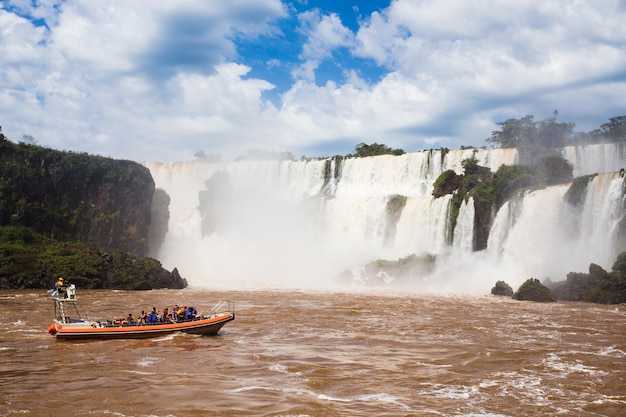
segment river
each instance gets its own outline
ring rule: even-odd
[[[260,290],[215,291],[190,289],[136,292],[114,291],[81,291],[78,295],[90,318],[99,319],[139,312],[155,306],[159,309],[178,303],[208,309],[221,299],[236,301],[236,318],[213,337],[176,335],[146,340],[59,342],[45,332],[52,317],[52,301],[45,291],[1,291],[0,356],[0,416],[286,416],[626,416],[626,307],[563,302],[540,304],[491,296],[441,295],[396,292]]]

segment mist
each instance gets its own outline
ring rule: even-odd
[[[445,242],[450,197],[432,198],[433,182],[446,168],[461,172],[461,161],[469,156],[467,150],[442,153],[431,151],[403,155],[348,159],[328,178],[326,161],[270,161],[221,163],[147,163],[158,188],[164,189],[171,197],[169,228],[158,256],[164,267],[178,270],[191,286],[230,289],[335,289],[373,285],[427,292],[487,294],[496,281],[503,280],[515,289],[528,278],[563,281],[569,271],[586,272],[592,262],[609,269],[617,254],[617,225],[624,214],[623,179],[616,173],[597,176],[591,181],[582,207],[572,207],[562,199],[570,185],[560,185],[527,193],[504,204],[494,218],[486,250],[472,253],[473,207],[469,202],[461,207],[451,246]],[[420,270],[407,277],[388,277],[376,282],[346,281],[344,272],[349,271],[356,277],[363,266],[378,259],[395,260],[412,254],[434,257],[433,268]],[[480,165],[496,170],[501,164],[515,164],[516,156],[513,150],[494,149],[475,152]],[[385,210],[393,195],[405,195],[406,201],[397,220],[392,226]],[[586,170],[595,165],[585,158],[584,150],[568,150]],[[618,162],[612,155],[609,169],[626,159],[623,151]],[[588,157],[612,153],[594,148]],[[594,166],[599,172],[608,161],[602,159]]]

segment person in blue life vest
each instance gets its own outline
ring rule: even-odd
[[[196,308],[191,306],[187,308],[185,314],[185,319],[188,320],[194,320],[197,314],[197,310],[195,309]]]
[[[154,324],[158,322],[159,320],[159,318],[155,307],[153,307],[152,311],[148,314],[147,321],[150,324]]]

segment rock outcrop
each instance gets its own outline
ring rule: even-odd
[[[546,302],[553,302],[555,301],[551,294],[550,290],[537,279],[533,278],[530,278],[522,284],[518,290],[513,294],[513,299],[525,301]]]
[[[500,280],[501,281],[497,281],[493,288],[491,290],[491,295],[506,296],[511,297],[515,294],[511,286],[505,282]]]
[[[0,226],[25,226],[40,234],[59,241],[78,241],[109,250],[119,249],[141,256],[148,255],[148,235],[151,218],[151,208],[155,185],[149,170],[136,162],[59,151],[23,143],[15,144],[6,140],[0,133]]]
[[[619,269],[623,266],[626,259],[626,253],[621,253],[613,266],[613,271],[609,273],[598,265],[592,263],[589,267],[589,274],[573,272],[568,273],[566,281],[555,283],[551,289],[555,297],[560,300],[573,301],[582,301],[605,304],[615,304],[626,303],[626,273]]]
[[[15,144],[7,140],[0,131],[0,289],[50,288],[60,275],[81,288],[149,289],[156,288],[185,288],[188,282],[175,269],[169,273],[155,258],[145,257],[150,249],[156,253],[156,247],[149,248],[151,217],[157,218],[158,233],[152,236],[158,246],[167,230],[169,196],[156,193],[154,181],[147,167],[134,162],[54,150],[24,143]]]

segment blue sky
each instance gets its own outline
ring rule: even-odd
[[[577,123],[576,130],[590,131],[614,116],[626,115],[626,0],[528,0],[512,2],[497,0],[444,0],[326,1],[232,0],[227,2],[196,0],[167,1],[163,0],[0,0],[0,127],[12,141],[29,134],[42,146],[138,161],[190,161],[198,151],[221,155],[225,162],[252,149],[288,152],[298,156],[325,156],[350,153],[358,143],[382,143],[409,151],[443,147],[482,146],[499,121],[531,114],[538,120],[549,118],[557,108],[560,120]]]

